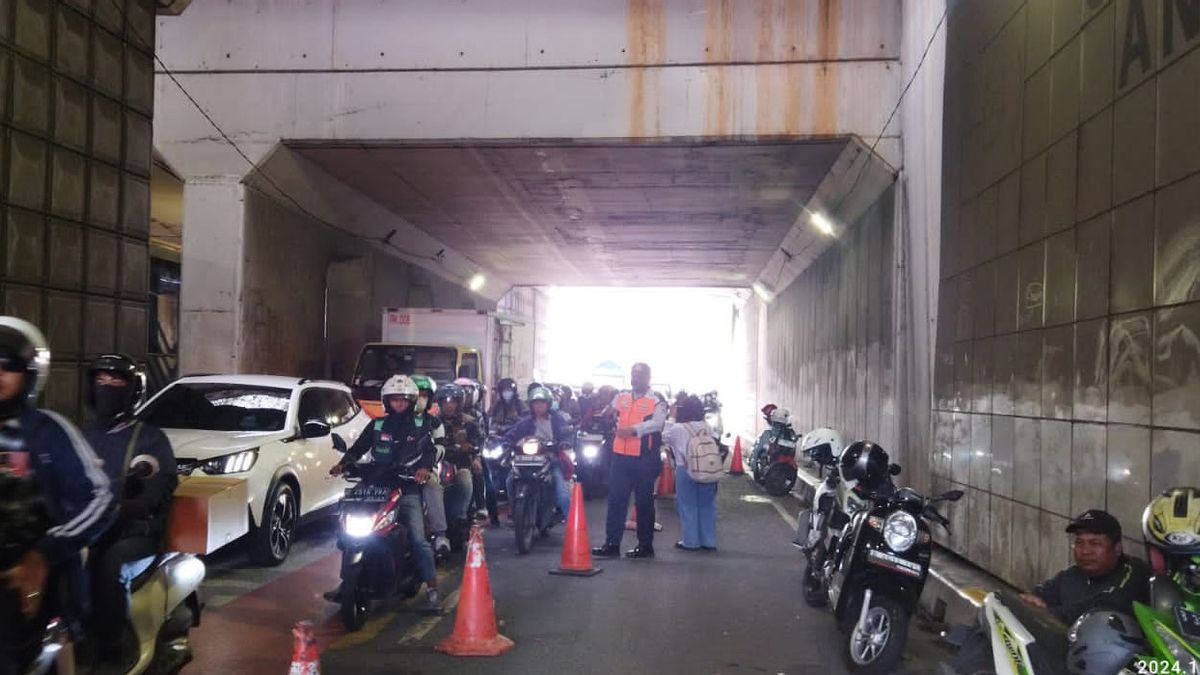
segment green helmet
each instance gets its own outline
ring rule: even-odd
[[[536,386],[530,390],[528,397],[529,403],[540,400],[545,401],[549,403],[553,403],[554,399],[552,394],[549,389],[543,386]]]
[[[425,375],[416,374],[411,376],[412,381],[416,384],[418,390],[427,391],[431,394],[436,393],[437,389],[436,383],[432,378]]]

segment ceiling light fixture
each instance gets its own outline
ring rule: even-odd
[[[828,217],[818,212],[814,211],[810,213],[810,223],[817,229],[827,236],[831,236],[835,235],[835,229],[833,224]]]
[[[771,303],[775,297],[773,292],[768,289],[763,283],[757,281],[752,284],[752,288],[756,295],[765,303]]]
[[[474,292],[478,292],[484,285],[486,281],[485,277],[480,273],[475,273],[470,279],[468,283],[469,289]]]

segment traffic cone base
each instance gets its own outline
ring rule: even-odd
[[[310,621],[299,621],[292,630],[294,641],[293,653],[289,669],[289,675],[319,675],[319,653],[314,633],[314,624]]]
[[[453,633],[434,646],[436,650],[454,656],[497,656],[510,651],[515,645],[513,641],[499,634],[495,614],[495,606],[490,587],[481,533],[477,526],[472,529],[467,551],[465,568]]]
[[[590,550],[582,485],[576,481],[573,489],[560,563],[559,567],[548,572],[553,575],[588,577],[601,573],[602,569],[594,567]]]

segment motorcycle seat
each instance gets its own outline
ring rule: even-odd
[[[128,563],[127,565],[136,569],[135,575],[130,582],[130,592],[135,593],[147,583],[153,577],[155,572],[166,563],[181,554],[174,552],[162,553]]]

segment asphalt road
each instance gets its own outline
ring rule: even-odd
[[[286,673],[291,651],[290,627],[301,618],[315,622],[322,651],[321,671],[324,675],[403,673],[817,673],[842,674],[845,640],[826,611],[807,608],[800,598],[799,579],[803,560],[790,544],[791,528],[782,515],[795,515],[796,500],[769,498],[746,479],[725,478],[719,492],[718,552],[696,553],[674,550],[679,525],[671,499],[658,498],[658,520],[665,528],[656,538],[656,560],[597,560],[605,572],[590,579],[550,576],[561,552],[562,532],[557,528],[525,557],[516,554],[512,530],[503,526],[484,531],[487,563],[502,633],[517,642],[514,651],[497,658],[454,658],[434,652],[432,646],[452,631],[462,561],[454,561],[442,573],[443,617],[425,617],[411,601],[381,607],[361,632],[346,635],[334,607],[321,599],[321,593],[336,584],[338,560],[332,519],[317,520],[304,527],[292,556],[281,568],[251,568],[237,545],[208,558],[209,575],[204,588],[208,604],[202,626],[192,634],[198,658],[184,673]],[[943,653],[931,633],[912,631],[905,673],[929,673]],[[602,540],[603,500],[586,504],[593,543]],[[633,532],[626,532],[626,548],[634,544]]]

